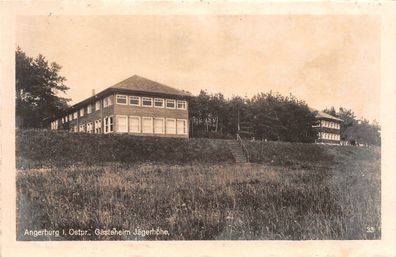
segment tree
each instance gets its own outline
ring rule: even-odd
[[[335,117],[337,116],[337,114],[335,108],[333,106],[329,109],[327,108],[324,110],[322,111],[324,112]]]
[[[285,97],[277,93],[270,92],[266,94],[261,93],[254,96],[251,101],[251,111],[254,136],[259,139],[264,139],[297,142],[314,142],[316,137],[316,133],[312,126],[316,121],[314,114],[309,109],[305,102],[298,100],[292,95]]]
[[[16,113],[17,127],[24,128],[34,128],[43,127],[46,123],[44,119],[52,117],[61,110],[67,107],[67,102],[71,100],[56,95],[60,92],[66,93],[69,88],[64,83],[67,79],[64,77],[59,75],[59,73],[61,66],[53,61],[50,65],[48,62],[41,54],[34,58],[29,57],[18,47],[16,51]]]
[[[364,119],[365,120],[363,120],[348,127],[345,132],[345,136],[347,140],[352,141],[358,144],[377,145],[379,146],[381,143],[381,139],[379,131],[379,128],[375,125],[370,124],[369,121]]]

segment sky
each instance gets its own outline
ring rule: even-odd
[[[50,62],[56,62],[62,66],[60,74],[68,79],[65,83],[70,89],[65,96],[72,99],[71,104],[76,103],[92,95],[93,88],[96,93],[116,83],[136,74],[173,87],[186,90],[196,95],[202,88],[210,93],[223,93],[227,98],[236,95],[252,97],[256,93],[274,91],[285,95],[292,94],[312,107],[320,110],[332,106],[352,109],[358,118],[363,117],[371,120],[380,120],[380,20],[373,16],[297,16],[293,15],[227,16],[207,16],[19,16],[17,20],[16,45],[33,58],[42,53]]]

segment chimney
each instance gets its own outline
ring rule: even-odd
[[[92,89],[92,96],[95,96],[95,89]]]

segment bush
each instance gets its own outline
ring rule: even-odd
[[[140,137],[123,134],[98,134],[72,133],[61,131],[39,130],[17,130],[16,135],[16,145],[17,167],[22,168],[28,168],[27,165],[34,165],[38,166],[49,165],[68,165],[77,163],[92,164],[97,164],[111,162],[131,163],[148,162],[174,163],[199,162],[207,163],[230,162],[234,160],[225,140],[197,139],[164,138],[152,137]]]

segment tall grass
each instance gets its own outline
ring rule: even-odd
[[[184,240],[241,239],[245,240],[262,239],[300,240],[321,239],[381,239],[380,188],[380,148],[366,148],[271,142],[246,142],[252,164],[246,165],[232,164],[233,158],[225,140],[155,138],[133,137],[126,135],[94,135],[36,130],[17,131],[17,240]],[[132,231],[136,229],[147,230],[160,228],[170,234],[134,235],[94,235],[95,229],[114,229]],[[61,231],[60,236],[46,235],[37,236],[26,235],[26,231],[39,231],[43,229]],[[70,235],[69,229],[88,230],[88,234]]]
[[[189,164],[181,165],[159,164],[114,164],[91,166],[87,165],[45,169],[33,169],[17,172],[17,234],[19,240],[114,240],[118,239],[139,240],[184,240],[241,239],[245,240],[260,239],[296,240],[321,239],[379,239],[381,234],[380,213],[380,183],[379,160],[368,161],[355,157],[344,163],[308,162],[284,166],[256,164],[245,165],[227,164]],[[160,228],[169,231],[169,235],[129,236],[95,236],[93,232],[95,228],[133,230],[138,227],[142,229]],[[24,230],[43,229],[67,230],[71,228],[89,230],[91,235],[80,236],[62,235],[58,237],[34,237],[24,236]]]

